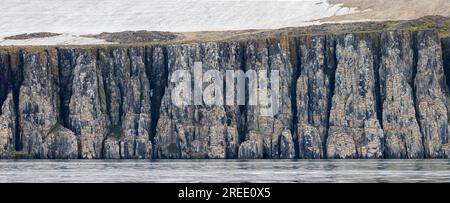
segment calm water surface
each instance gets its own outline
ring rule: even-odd
[[[223,160],[199,160],[183,161],[179,160],[149,161],[105,161],[101,160],[65,161],[30,160],[24,161],[0,160],[0,182],[209,182],[256,182],[260,183],[281,182],[402,182],[450,182],[450,160],[327,160],[307,161],[303,160],[295,161],[279,161],[257,160],[253,161]]]

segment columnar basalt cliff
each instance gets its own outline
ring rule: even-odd
[[[223,159],[264,159],[379,158],[448,158],[450,153],[449,99],[450,39],[440,39],[436,30],[415,31],[396,30],[379,32],[305,36],[285,35],[280,37],[182,44],[133,46],[119,45],[83,47],[46,47],[0,48],[0,158],[127,159],[189,159],[200,158]],[[246,91],[245,105],[227,105],[226,99],[237,101],[239,95],[208,89],[223,96],[223,105],[196,104],[181,106],[172,104],[173,90],[177,85],[170,80],[177,69],[194,74],[197,62],[202,62],[202,71],[217,70],[223,76],[212,79],[186,78],[191,85],[204,89],[218,80],[225,81],[226,71],[279,70],[279,92],[271,97],[281,101],[276,116],[261,116],[261,108],[271,107],[265,104],[257,106],[249,105],[248,97],[251,92]],[[232,85],[224,83],[224,88]],[[267,85],[268,90],[274,87]]]

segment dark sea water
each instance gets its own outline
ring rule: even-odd
[[[249,182],[265,183],[280,182],[284,183],[311,182],[420,182],[450,182],[450,160],[323,160],[309,161],[301,160],[297,161],[287,160],[258,160],[252,161],[230,160],[193,160],[135,161],[115,161],[93,160],[56,161],[38,160],[15,161],[11,160],[0,160],[0,182],[190,182],[204,182],[208,183],[219,182],[230,182],[234,183]]]

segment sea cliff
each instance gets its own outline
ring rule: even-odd
[[[34,47],[0,47],[0,158],[81,159],[187,159],[202,158],[225,159],[281,159],[366,158],[370,159],[389,158],[446,158],[450,157],[449,126],[450,98],[450,38],[440,38],[437,30],[398,30],[335,34],[299,35],[288,34],[261,38],[172,44]],[[194,62],[203,62],[203,71],[217,70],[225,75],[225,70],[277,70],[280,74],[280,110],[274,117],[260,116],[258,106],[214,106],[200,105],[176,106],[171,101],[171,93],[175,86],[169,79],[176,70],[194,72]]]

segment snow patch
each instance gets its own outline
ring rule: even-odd
[[[181,32],[237,30],[252,29],[273,29],[285,27],[304,26],[316,24],[318,19],[338,15],[342,15],[357,12],[355,8],[347,8],[340,5],[333,5],[324,0],[126,0],[34,0],[1,0],[0,7],[0,38],[25,33],[45,32],[60,33],[68,33],[63,37],[40,40],[29,40],[17,42],[37,44],[41,42],[57,44],[64,43],[88,43],[87,39],[77,39],[69,35],[97,34],[103,32],[118,32],[130,30],[134,31],[139,30]],[[12,41],[3,41],[3,43],[15,43]],[[48,40],[61,40],[58,42],[52,42]],[[99,41],[91,41],[95,43]]]
[[[21,40],[10,40],[0,39],[0,46],[31,46],[46,45],[50,46],[55,45],[82,45],[105,44],[113,44],[110,42],[106,42],[105,40],[99,39],[82,37],[74,35],[68,34],[62,34],[62,35],[51,37],[40,38],[36,38]]]

